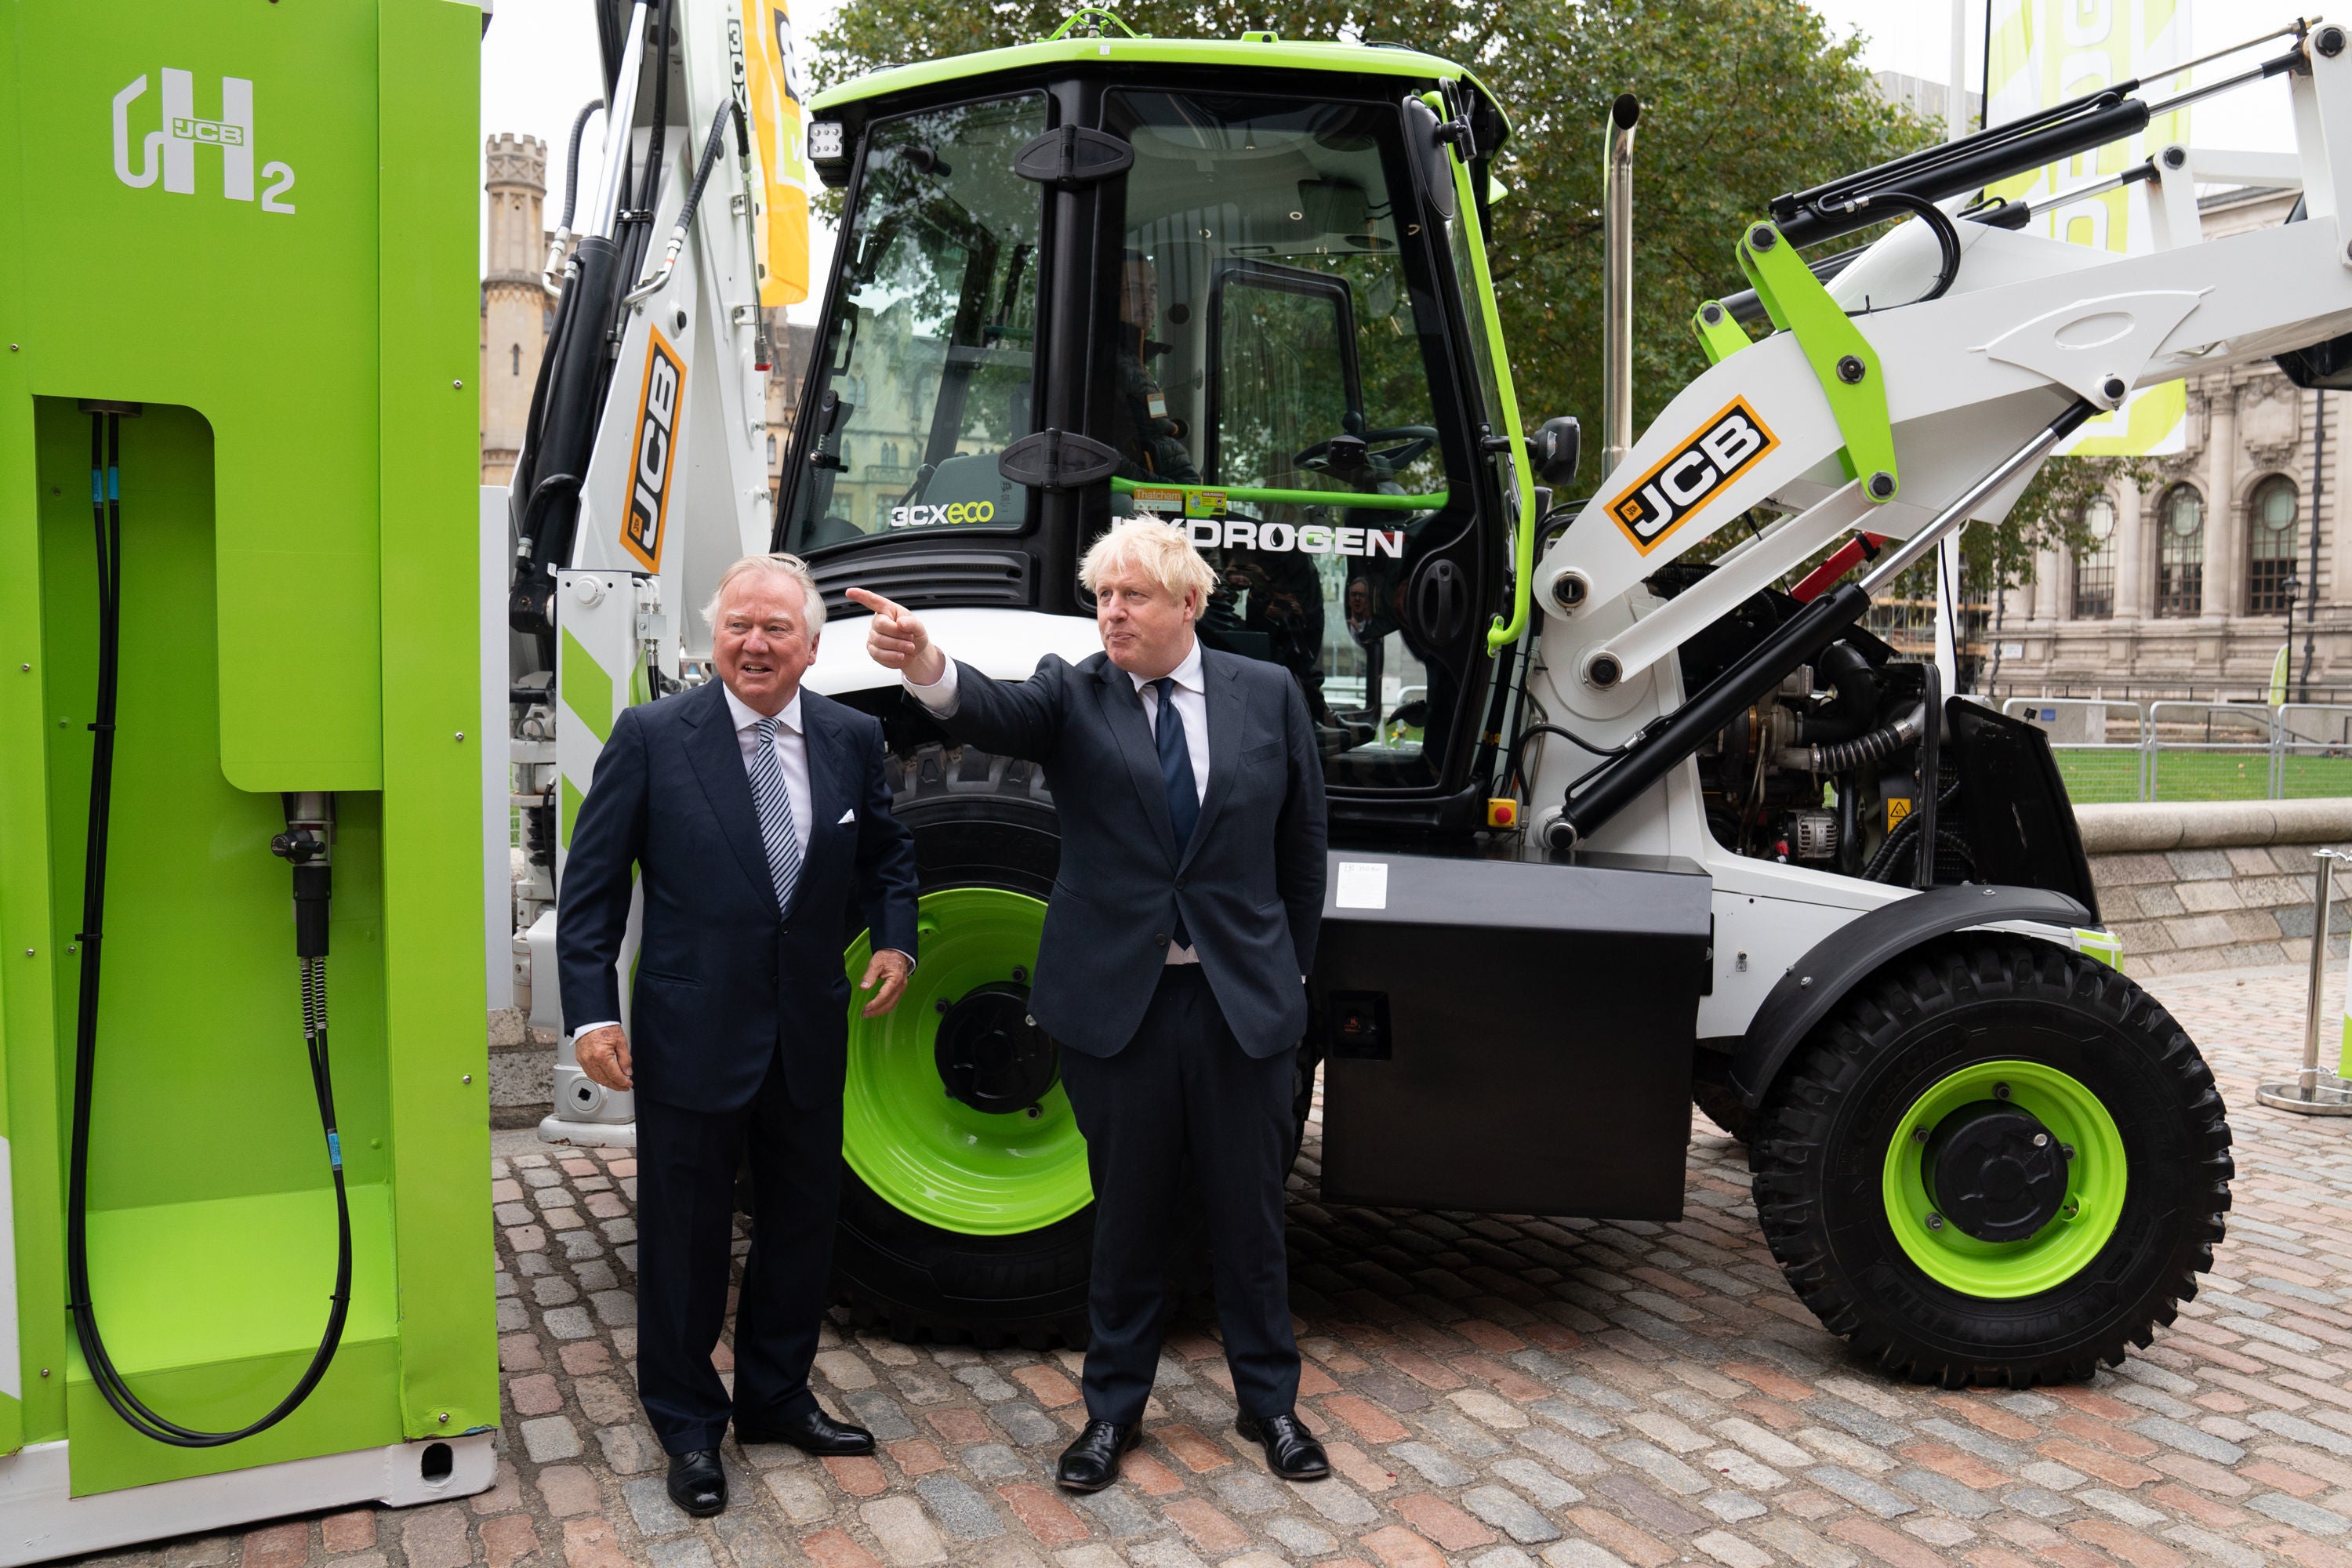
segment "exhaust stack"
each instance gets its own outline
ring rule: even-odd
[[[1601,478],[1615,468],[1633,442],[1631,360],[1633,264],[1633,151],[1640,105],[1634,95],[1626,92],[1614,100],[1608,121],[1603,175],[1603,243]]]

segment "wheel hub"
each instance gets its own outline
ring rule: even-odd
[[[1033,1111],[1058,1079],[1055,1042],[1027,1017],[1027,988],[1009,983],[980,985],[949,1006],[940,1019],[933,1052],[940,1079],[950,1099],[993,1116]]]
[[[1968,1236],[1985,1242],[2007,1242],[2031,1237],[2057,1216],[2065,1202],[2068,1184],[2065,1148],[2032,1112],[2002,1100],[1978,1100],[1960,1106],[1941,1120],[1927,1142],[1923,1174],[1942,1219]]]

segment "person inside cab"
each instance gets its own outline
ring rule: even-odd
[[[1190,434],[1184,422],[1173,416],[1153,364],[1173,347],[1150,336],[1160,318],[1158,268],[1142,251],[1129,247],[1124,254],[1118,301],[1119,316],[1112,363],[1115,388],[1112,444],[1119,455],[1118,475],[1140,483],[1198,484],[1202,479],[1185,439]]]

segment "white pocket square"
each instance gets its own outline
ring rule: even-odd
[[[855,809],[845,811],[836,825],[849,825],[855,822]]]

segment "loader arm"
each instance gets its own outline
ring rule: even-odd
[[[1541,637],[1547,706],[1587,722],[1601,743],[1657,735],[1683,696],[1668,658],[1744,600],[1853,533],[1891,539],[1906,564],[1922,532],[2003,518],[2053,447],[2053,425],[2117,409],[2134,388],[2294,352],[2352,331],[2352,267],[2342,220],[2352,208],[2352,57],[2341,28],[2314,27],[2273,69],[2289,79],[2300,145],[2292,169],[2263,167],[2264,183],[2300,184],[2306,220],[2205,242],[2195,231],[2194,179],[2210,163],[2174,146],[2148,161],[2158,216],[2185,209],[2189,222],[2158,222],[2158,250],[2124,257],[1969,220],[1904,222],[1823,283],[1801,265],[1774,223],[1756,223],[1738,247],[1778,331],[1746,347],[1724,344],[1719,312],[1710,352],[1722,356],[1674,398],[1536,564],[1532,591],[1548,616]],[[1661,603],[1644,585],[1664,568],[1757,507],[1782,514],[1723,556],[1698,584]],[[1591,820],[1560,826],[1554,843],[1573,842],[1601,825]],[[1541,783],[1538,800],[1569,788],[1564,773]],[[1591,760],[1578,752],[1560,761],[1581,774]],[[1957,240],[1957,268],[1937,230]]]

